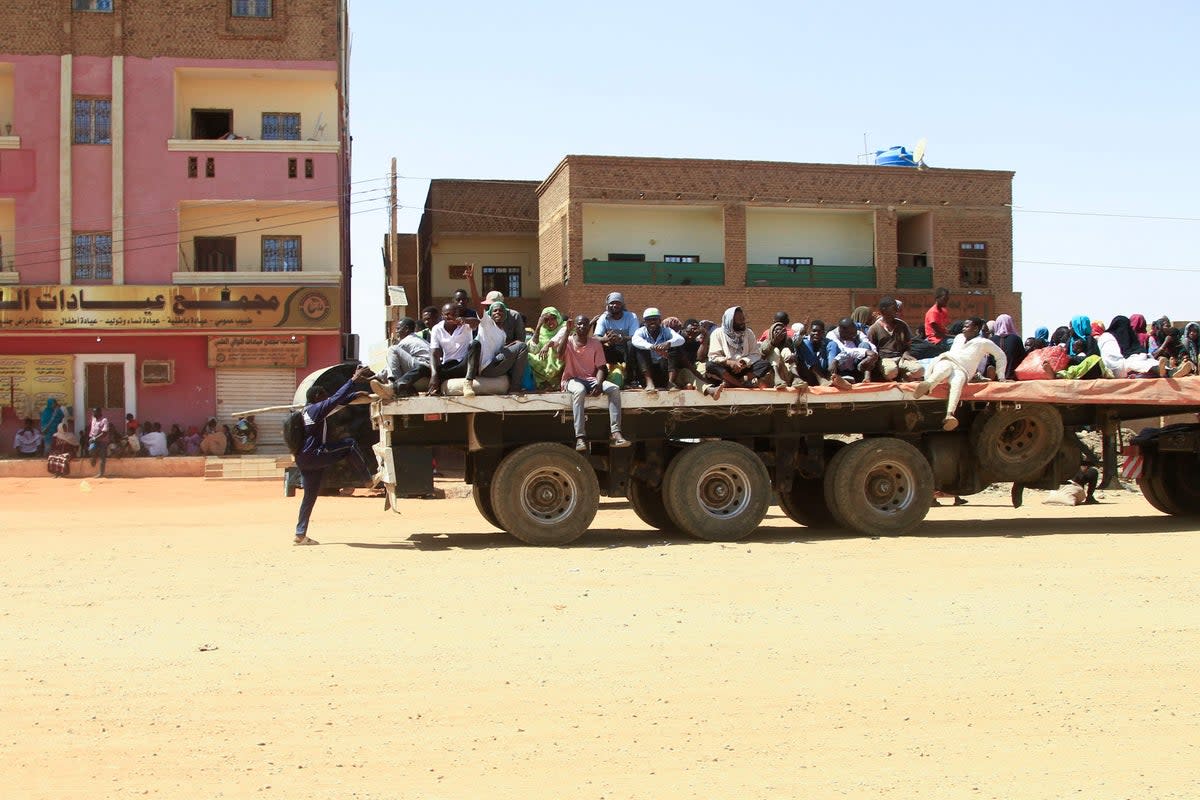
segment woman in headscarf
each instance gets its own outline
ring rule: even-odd
[[[1072,318],[1070,325],[1070,334],[1069,353],[1073,365],[1077,365],[1090,356],[1099,356],[1100,352],[1096,341],[1094,337],[1090,318],[1084,314]]]
[[[50,455],[53,437],[64,418],[64,414],[56,398],[50,397],[40,415],[40,428],[43,441],[44,454]]]
[[[1159,362],[1154,358],[1141,352],[1137,337],[1127,317],[1119,315],[1113,318],[1105,332],[1099,336],[1097,342],[1102,359],[1108,370],[1117,378],[1131,377],[1154,376],[1159,375]]]
[[[1131,326],[1134,332],[1138,336],[1139,343],[1143,350],[1147,347],[1150,335],[1147,329],[1147,320],[1143,315],[1136,313],[1129,316]]]
[[[557,390],[559,386],[563,363],[556,348],[551,344],[551,340],[562,328],[564,317],[555,307],[546,307],[542,310],[529,342],[528,363],[533,376],[536,391],[546,391]]]
[[[1185,355],[1193,363],[1193,368],[1200,367],[1200,323],[1194,322],[1190,322],[1185,326],[1184,333],[1183,344]]]
[[[866,306],[858,306],[852,311],[851,318],[858,330],[865,333],[869,328],[872,323],[872,316],[870,308]]]
[[[1016,329],[1014,319],[1008,314],[999,314],[994,323],[993,332],[991,338],[1004,352],[1007,358],[1005,380],[1015,380],[1015,370],[1024,358],[1026,354],[1026,349]]]
[[[1054,331],[1049,340],[1049,344],[1063,347],[1069,351],[1071,338],[1071,328],[1068,326],[1059,326]]]

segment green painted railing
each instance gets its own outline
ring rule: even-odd
[[[897,271],[896,286],[900,289],[928,289],[933,288],[932,267],[899,267]]]
[[[752,287],[819,288],[876,288],[876,269],[872,266],[841,266],[821,265],[799,266],[794,268],[775,264],[748,264],[747,269],[746,285]]]
[[[683,286],[689,285],[706,286],[724,286],[724,263],[682,263],[609,261],[583,260],[583,283],[588,284]]]

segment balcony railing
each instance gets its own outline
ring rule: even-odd
[[[897,272],[896,284],[898,289],[928,289],[933,288],[933,276],[931,267],[898,267]]]
[[[584,284],[687,286],[724,286],[724,263],[710,262],[695,263],[614,261],[583,260]]]
[[[876,271],[874,266],[843,266],[821,265],[782,266],[777,264],[747,264],[746,285],[750,287],[809,288],[876,288]]]

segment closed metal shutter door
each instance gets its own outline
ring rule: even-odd
[[[296,387],[296,374],[293,368],[217,368],[216,373],[216,384],[218,423],[231,425],[236,421],[230,416],[236,412],[270,406],[286,406],[291,404]],[[288,411],[257,413],[255,420],[257,426],[259,447],[283,448],[282,423]]]

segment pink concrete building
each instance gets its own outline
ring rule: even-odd
[[[0,52],[0,451],[7,452],[15,426],[52,396],[75,409],[77,428],[85,425],[85,409],[99,405],[114,423],[128,413],[165,424],[198,425],[214,415],[227,424],[234,410],[289,403],[299,381],[312,370],[341,361],[349,328],[349,165],[346,89],[346,0],[183,0],[170,4],[138,0],[8,0],[2,13],[7,52]],[[281,440],[277,415],[259,419],[260,441],[267,445]]]

